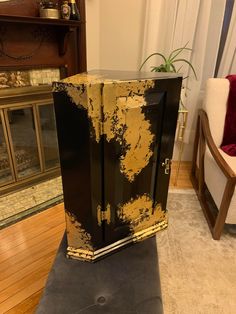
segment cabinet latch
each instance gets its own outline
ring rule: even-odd
[[[101,226],[103,221],[106,221],[107,224],[110,224],[111,218],[111,211],[110,204],[108,204],[105,209],[106,210],[102,210],[101,206],[99,205],[97,208],[97,217],[98,225]]]
[[[165,174],[168,175],[170,173],[171,163],[172,162],[171,159],[167,158],[166,157],[164,162],[162,162],[162,167],[166,168],[165,169]]]

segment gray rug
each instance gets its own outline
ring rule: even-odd
[[[157,234],[157,241],[159,261],[162,295],[165,314],[171,313],[176,314],[236,314],[236,236],[225,231],[220,241],[213,240],[204,216],[201,209],[197,198],[193,190],[171,190],[168,198],[169,220],[169,227],[165,230]]]

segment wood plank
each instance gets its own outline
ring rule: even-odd
[[[14,251],[13,249],[9,249],[5,251],[7,252],[1,252],[0,255],[0,264],[6,260],[15,256],[26,250],[28,250],[32,248],[34,246],[38,245],[39,237],[41,238],[41,242],[43,242],[58,232],[58,227],[55,227],[51,230],[49,230],[45,232],[41,235],[41,234],[26,242],[21,244],[14,247]],[[58,226],[63,226],[62,227],[64,230],[65,228],[65,224],[63,223]],[[61,227],[60,228],[61,231]]]
[[[177,161],[173,161],[172,163],[170,181],[170,187],[174,188],[178,188],[185,189],[193,188],[190,178],[191,166],[191,162],[185,161],[181,162],[177,183],[175,186],[175,180],[177,168]]]
[[[37,213],[37,214],[27,218],[1,230],[0,233],[1,238],[7,237],[7,238],[11,237],[15,235],[16,231],[22,232],[22,229],[25,230],[24,228],[28,228],[29,231],[38,232],[38,228],[35,231],[35,224],[38,224],[38,227],[45,227],[51,226],[51,222],[52,222],[50,218],[54,218],[56,214],[57,215],[63,215],[64,213],[64,206],[63,204],[59,204],[49,209],[48,210],[47,220],[42,223],[42,219],[44,212]],[[38,223],[40,222],[41,224]]]
[[[54,249],[52,247],[52,250],[46,255],[30,264],[26,265],[25,267],[14,273],[8,276],[4,279],[1,282],[1,287],[0,294],[2,290],[3,290],[19,281],[29,274],[32,274],[36,269],[40,269],[43,265],[48,263],[54,261],[55,255],[57,251],[58,247],[57,244]]]
[[[53,19],[38,17],[25,16],[7,15],[0,14],[0,21],[3,22],[12,23],[17,24],[15,23],[32,24],[38,24],[60,26],[67,26],[74,27],[78,27],[82,24],[86,22],[82,21],[78,21],[61,19]]]
[[[40,290],[36,292],[32,295],[15,306],[11,309],[8,311],[4,313],[6,314],[22,314],[24,313],[31,314],[35,313],[35,310],[43,293],[43,289],[40,289]]]
[[[40,234],[34,234],[36,235],[31,238],[27,239],[26,237],[22,237],[20,241],[14,241],[14,238],[13,240],[9,242],[0,238],[0,241],[3,241],[2,245],[0,249],[0,263],[6,259],[7,259],[21,252],[24,250],[28,249],[39,242],[39,237],[41,238],[41,242],[53,235],[52,234],[52,233],[56,233],[58,229],[58,225],[65,229],[65,224],[64,222],[60,223],[60,221],[64,218],[60,217],[62,218],[53,221],[52,226],[53,227],[49,228],[43,232],[38,233]]]
[[[17,293],[12,296],[2,303],[0,305],[0,309],[1,313],[4,313],[8,311],[14,307],[18,304],[22,302],[30,296],[38,291],[44,287],[46,282],[47,276],[44,275],[43,277],[36,281],[32,284],[30,286],[26,286],[24,289]]]
[[[40,254],[29,258],[24,259],[28,254],[34,252],[34,246],[30,246],[25,248],[21,247],[22,249],[20,254],[23,258],[22,262],[17,262],[16,263],[14,253],[10,259],[9,258],[5,261],[15,260],[11,267],[6,269],[7,273],[2,274],[6,276],[2,286],[0,282],[0,301],[5,300],[0,305],[0,313],[10,310],[13,306],[15,313],[19,312],[16,307],[23,302],[24,307],[24,301],[28,299],[29,302],[31,295],[44,287],[45,282],[53,261],[60,241],[64,232],[64,214],[61,218],[60,224],[52,229],[52,231],[47,234],[48,242],[44,241],[43,246],[46,246],[45,250],[42,250],[41,241],[43,234],[41,235],[36,243],[36,247],[40,252]],[[30,311],[33,313],[36,305],[35,301]],[[41,259],[37,261],[37,256],[39,256],[42,255]],[[8,275],[13,272],[13,277]],[[54,234],[55,229],[58,231]],[[49,255],[45,255],[48,251]],[[34,272],[36,268],[38,272]],[[41,277],[37,280],[38,276]],[[19,306],[20,310],[22,305]],[[27,230],[25,230],[26,234]],[[2,270],[1,265],[0,268]]]
[[[41,235],[42,238],[45,238],[45,242],[46,241],[54,238],[51,237],[58,232],[65,228],[65,223],[63,222],[56,226],[47,231],[42,234]],[[38,246],[39,245],[37,241],[36,242],[34,237],[32,240],[28,240],[23,243],[22,248],[19,253],[21,253],[25,250],[32,246],[32,250],[33,249],[35,242]],[[16,245],[12,247],[13,253],[13,255],[19,255],[18,253],[14,254],[15,250],[16,249],[18,245],[16,243]],[[1,252],[2,261],[1,259],[0,266],[4,261],[4,257],[2,253]],[[11,254],[8,252],[10,251],[6,249],[6,254]],[[42,244],[44,243],[40,243],[40,246],[44,245]]]
[[[0,270],[1,268],[0,276],[0,280],[2,280],[25,267],[29,264],[43,257],[49,253],[56,248],[59,243],[59,242],[62,237],[63,232],[64,234],[64,229],[63,229],[59,231],[57,235],[54,235],[54,239],[49,239],[48,241],[44,241],[44,243],[39,243],[38,246],[34,247],[31,249],[25,252],[25,254],[18,254],[17,258],[15,257],[11,259],[11,258],[7,260],[0,264]]]
[[[5,289],[0,292],[0,307],[1,309],[1,304],[8,299],[12,297],[16,294],[23,290],[27,287],[33,284],[42,278],[47,278],[49,272],[51,268],[53,260],[51,260],[46,263],[42,263],[39,269],[34,269],[36,270],[28,274],[20,280],[15,282],[11,285],[9,286]]]

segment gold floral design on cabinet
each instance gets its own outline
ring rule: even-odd
[[[74,250],[74,248],[92,251],[93,247],[91,241],[91,235],[83,229],[81,223],[77,221],[75,216],[68,212],[66,212],[66,217],[67,233],[68,245],[68,250]]]
[[[153,202],[151,198],[146,194],[138,197],[134,199],[132,199],[128,202],[122,205],[119,205],[119,210],[118,208],[117,214],[120,220],[127,223],[130,227],[130,231],[133,233],[136,233],[140,231],[156,225],[160,224],[166,227],[167,223],[167,219],[165,211],[162,210],[161,204],[157,204],[153,207]]]
[[[144,95],[146,91],[154,86],[154,81],[150,80],[145,80],[137,82],[125,82],[105,80],[104,87],[99,82],[99,78],[91,76],[92,84],[87,76],[85,81],[79,76],[75,76],[69,79],[65,79],[63,82],[69,85],[60,83],[54,85],[54,91],[59,91],[64,90],[75,105],[80,108],[87,110],[88,116],[92,124],[95,135],[96,142],[99,142],[102,134],[104,134],[107,141],[109,142],[113,139],[121,145],[122,151],[120,158],[120,170],[131,183],[135,178],[149,162],[153,152],[151,147],[156,137],[150,132],[150,122],[145,118],[145,114],[142,112],[142,108],[147,105]],[[72,81],[74,85],[81,83],[81,85],[72,86]],[[133,132],[134,127],[139,132]]]

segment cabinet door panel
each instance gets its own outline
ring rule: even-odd
[[[160,150],[157,174],[156,182],[155,193],[156,202],[162,204],[162,208],[166,210],[169,182],[171,170],[171,166],[168,174],[165,173],[165,167],[163,167],[163,164],[167,158],[171,161],[173,153],[175,136],[179,104],[181,87],[182,82],[182,78],[175,78],[177,79],[160,80],[156,81],[155,87],[157,91],[165,93],[165,100],[163,117],[162,126],[161,140],[160,144],[161,148]]]
[[[119,95],[115,86],[105,86],[103,91],[104,97],[103,105],[104,107],[104,131],[105,135],[104,148],[104,206],[111,208],[111,223],[105,225],[106,229],[105,239],[108,244],[121,239],[151,226],[159,219],[163,219],[161,208],[155,199],[156,189],[157,163],[159,159],[161,132],[164,110],[164,93],[161,93],[152,88],[147,88],[139,93],[127,93],[127,95]],[[113,113],[110,109],[113,102]],[[133,85],[132,90],[136,90]],[[105,96],[109,93],[109,97]]]
[[[96,141],[92,124],[88,114],[87,110],[75,104],[72,98],[67,95],[66,91],[54,92],[54,98],[58,136],[58,140],[60,156],[61,170],[63,182],[64,201],[66,214],[68,242],[68,245],[75,249],[94,250],[102,247],[102,229],[97,222],[97,209],[101,204],[102,200],[101,173],[101,143]]]
[[[6,127],[4,123],[3,112],[1,109],[0,114],[0,186],[5,185],[13,181],[14,180],[13,171],[12,161],[11,159],[9,146],[8,142],[7,137]]]
[[[7,109],[8,122],[9,128],[9,138],[12,144],[13,157],[15,169],[17,175],[17,179],[27,178],[31,175],[38,174],[41,172],[41,169],[39,153],[36,127],[34,111],[32,105],[19,108]]]

